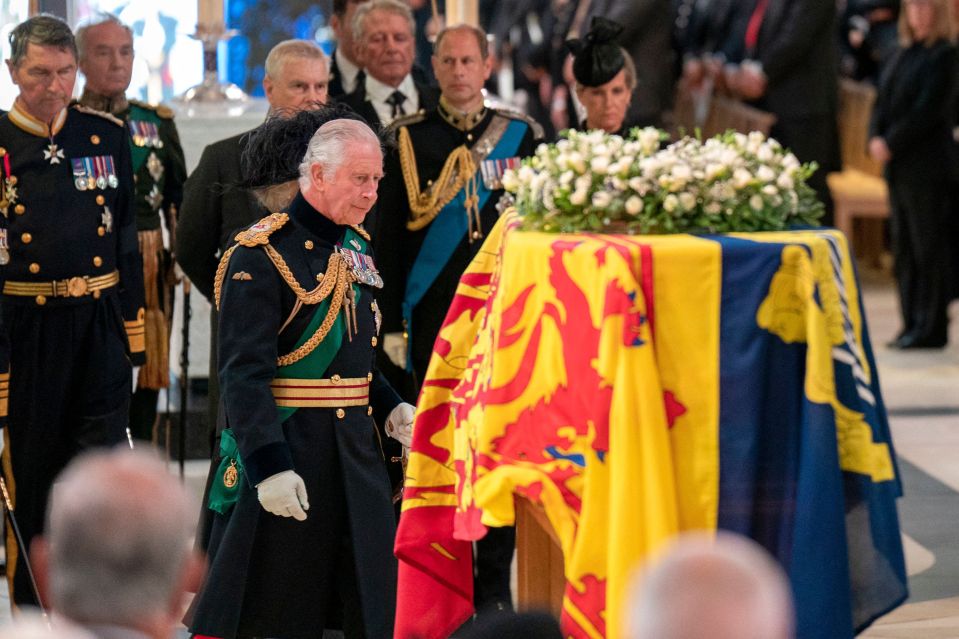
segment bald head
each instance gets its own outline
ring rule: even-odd
[[[627,603],[627,639],[790,639],[793,635],[793,614],[790,591],[784,572],[760,546],[745,538],[721,532],[714,538],[702,533],[681,537],[664,555],[636,579]]]

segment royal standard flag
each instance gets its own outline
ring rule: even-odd
[[[681,530],[727,528],[756,538],[782,563],[793,582],[799,637],[847,638],[904,599],[907,589],[894,500],[900,493],[889,434],[853,270],[842,235],[830,230],[733,237],[554,235],[518,231],[514,216],[502,220],[464,276],[437,343],[419,404],[396,549],[401,561],[396,638],[445,638],[472,614],[471,543],[490,527],[513,524],[515,495],[542,506],[563,550],[566,587],[561,621],[567,637],[621,637],[622,601],[630,572]]]

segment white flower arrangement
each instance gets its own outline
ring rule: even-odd
[[[528,229],[552,232],[607,231],[648,234],[669,233],[710,233],[779,230],[799,225],[816,225],[824,209],[806,180],[817,169],[815,164],[802,164],[775,140],[755,131],[747,135],[731,131],[704,141],[690,136],[662,148],[668,134],[656,128],[633,129],[627,139],[600,131],[581,132],[569,131],[556,144],[541,144],[532,157],[525,159],[519,168],[505,172],[502,185],[512,195]]]

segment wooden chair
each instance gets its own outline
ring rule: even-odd
[[[741,101],[720,95],[714,95],[711,102],[709,112],[703,127],[702,135],[705,139],[730,129],[743,133],[758,131],[768,136],[770,131],[776,120],[776,115],[748,105]]]
[[[842,171],[827,174],[827,183],[834,202],[834,214],[835,226],[845,234],[852,248],[855,218],[886,219],[890,213],[888,187],[882,176],[882,167],[867,154],[869,124],[876,93],[873,87],[865,83],[844,79],[840,83],[840,91],[838,123],[842,157]],[[869,253],[873,263],[878,267],[878,257],[882,250],[882,232],[880,228],[878,237],[873,237]]]

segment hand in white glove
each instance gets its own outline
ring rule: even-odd
[[[258,498],[264,509],[275,515],[285,517],[293,517],[299,521],[304,521],[307,517],[306,512],[309,508],[306,489],[302,478],[292,470],[287,470],[270,477],[257,484]]]
[[[392,410],[387,419],[385,427],[387,434],[394,439],[401,443],[403,447],[408,449],[412,444],[413,423],[415,415],[415,407],[408,403],[401,403]]]
[[[407,365],[407,340],[403,332],[396,332],[394,333],[386,333],[383,337],[383,345],[384,351],[394,365],[404,370]]]

